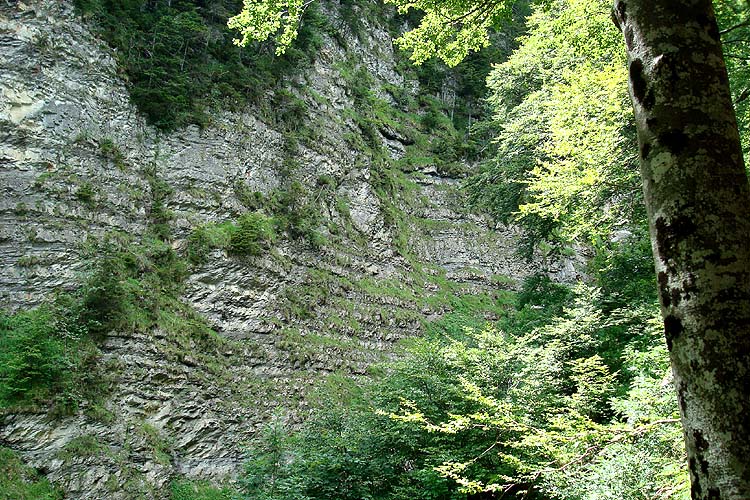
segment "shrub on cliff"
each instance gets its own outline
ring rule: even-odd
[[[0,313],[0,409],[77,391],[77,367],[82,365],[91,353],[91,343],[86,338],[87,332],[85,327],[80,321],[80,314],[75,304],[67,297],[59,297],[56,301],[31,310],[14,314]]]
[[[273,227],[272,220],[259,212],[253,212],[241,216],[231,234],[228,249],[228,253],[232,255],[239,256],[247,255],[252,256],[256,256],[261,254],[275,238],[275,233]]]
[[[47,479],[40,476],[38,472],[31,468],[24,465],[18,457],[8,448],[0,447],[0,500],[58,500],[63,498],[62,492],[51,485]]]

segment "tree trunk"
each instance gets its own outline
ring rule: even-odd
[[[630,89],[638,130],[642,176],[666,335],[684,430],[694,499],[750,500],[750,287],[750,194],[717,26],[711,0],[616,0],[613,16],[624,35],[628,53]]]

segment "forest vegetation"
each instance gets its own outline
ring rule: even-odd
[[[562,303],[560,313],[515,333],[505,325],[481,329],[469,325],[436,341],[439,360],[462,367],[448,376],[451,389],[436,392],[441,396],[454,392],[458,397],[436,406],[435,380],[411,387],[410,376],[393,367],[384,378],[407,384],[390,405],[371,395],[377,414],[424,433],[428,440],[416,453],[438,443],[436,451],[404,459],[411,469],[354,497],[368,497],[393,487],[392,499],[403,495],[401,488],[415,488],[406,496],[421,497],[436,472],[462,494],[492,497],[513,494],[560,498],[741,498],[748,493],[746,390],[748,378],[748,255],[746,250],[748,185],[743,156],[747,149],[746,89],[747,41],[740,32],[748,26],[746,2],[717,2],[720,27],[714,26],[712,2],[692,2],[689,6],[631,1],[585,2],[572,0],[535,5],[517,50],[489,76],[490,104],[496,118],[498,153],[482,173],[466,182],[471,198],[503,220],[522,224],[534,247],[564,250],[577,243],[593,248],[592,279],[571,292],[575,306]],[[451,66],[490,43],[491,27],[510,17],[512,2],[413,2],[392,0],[402,14],[416,8],[425,12],[418,26],[395,39],[417,65],[435,55]],[[665,329],[686,437],[691,485],[689,493],[676,432],[666,439],[661,426],[677,423],[677,407],[654,406],[665,376],[646,375],[629,354],[647,354],[658,359],[653,317],[653,278],[640,280],[638,270],[647,274],[646,223],[651,225]],[[229,25],[241,29],[239,44],[266,38],[279,31],[277,53],[282,53],[294,37],[299,0],[250,3]],[[305,498],[334,498],[318,482],[329,466],[306,440],[319,442],[320,431],[293,442],[290,458],[278,472]],[[470,359],[495,347],[493,359],[508,359],[517,342],[531,350],[520,359],[534,359],[531,369],[520,368],[504,377],[504,365],[477,375],[460,363],[464,349],[476,349]],[[628,403],[649,393],[637,408],[660,408],[650,415],[627,414]],[[353,460],[372,449],[368,433],[363,444],[341,452]],[[617,484],[627,474],[629,457],[639,454],[636,477]],[[436,487],[430,498],[448,498],[453,494]],[[431,365],[411,378],[443,372]],[[554,394],[552,407],[536,412],[546,404],[544,394]],[[417,365],[421,350],[411,350],[410,366]],[[615,289],[610,280],[619,275],[629,277]],[[628,83],[637,121],[633,120],[626,90]],[[469,445],[477,434],[485,440],[474,449]],[[286,483],[266,480],[272,492]],[[445,437],[462,436],[458,443],[446,444]],[[650,378],[651,391],[642,392],[644,379]],[[723,60],[728,60],[731,96]],[[727,125],[710,130],[710,120]],[[722,265],[715,260],[721,254],[729,259]],[[638,448],[653,439],[648,452]],[[708,219],[722,222],[712,229]],[[723,52],[718,36],[725,35]],[[371,464],[377,453],[362,461]],[[545,355],[553,346],[562,350]],[[650,471],[647,462],[659,463]]]
[[[350,140],[375,158],[372,184],[384,201],[393,195],[397,172],[431,160],[444,172],[460,172],[468,205],[499,222],[523,229],[522,254],[545,262],[582,252],[588,257],[584,276],[577,284],[556,283],[543,271],[527,279],[518,292],[503,290],[491,304],[498,317],[488,322],[467,302],[426,326],[426,335],[403,342],[395,359],[372,366],[366,378],[334,373],[311,395],[312,408],[300,426],[281,411],[249,445],[245,467],[236,483],[222,486],[177,480],[170,485],[171,499],[338,500],[621,499],[675,500],[700,497],[691,486],[679,405],[674,391],[639,166],[638,131],[628,91],[628,58],[608,0],[556,0],[540,2],[496,2],[488,12],[469,0],[446,0],[450,16],[467,15],[461,29],[452,32],[435,11],[415,15],[413,2],[392,0],[398,11],[341,0],[342,17],[352,31],[367,29],[360,17],[386,18],[399,47],[405,49],[403,71],[418,79],[425,93],[417,99],[389,89],[404,111],[390,112],[370,90],[371,80],[353,64],[341,68],[359,109],[353,118],[362,133]],[[328,243],[318,230],[321,218],[301,185],[293,183],[267,196],[245,193],[246,213],[233,222],[197,227],[183,253],[174,249],[166,204],[171,188],[153,172],[149,177],[152,198],[148,233],[141,239],[114,233],[90,244],[91,265],[81,286],[32,311],[0,315],[0,408],[28,408],[54,398],[56,414],[68,414],[86,400],[88,411],[107,413],[96,403],[108,393],[106,367],[96,365],[97,339],[109,330],[146,331],[157,326],[172,331],[183,345],[198,345],[207,360],[223,341],[180,297],[189,268],[204,262],[211,249],[221,248],[236,258],[264,254],[278,238],[290,238],[316,249]],[[315,3],[275,0],[251,3],[229,25],[241,29],[244,47],[234,44],[226,20],[243,9],[239,1],[171,0],[146,9],[142,0],[75,0],[81,15],[100,26],[100,33],[116,51],[133,100],[152,125],[164,131],[210,123],[212,108],[254,106],[279,128],[303,119],[310,110],[286,85],[288,77],[313,63],[326,35],[345,44],[338,28]],[[746,0],[722,0],[715,3],[744,156],[750,151],[750,6]],[[60,492],[18,461],[8,449],[0,448],[0,498],[60,498]],[[404,160],[388,160],[372,127],[384,123],[408,132],[414,144]],[[463,101],[451,111],[433,96],[447,79],[456,82]],[[286,129],[291,157],[297,143],[312,140],[311,128]],[[102,142],[100,153],[115,162],[123,160],[115,145]],[[501,31],[512,40],[512,51],[496,46]],[[399,216],[392,211],[390,223],[403,240]],[[320,178],[317,187],[322,193],[333,180]],[[404,24],[418,28],[403,36]],[[441,3],[424,0],[415,7]],[[92,198],[84,188],[80,200]]]

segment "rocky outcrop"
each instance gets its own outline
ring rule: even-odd
[[[218,480],[235,475],[244,457],[244,445],[278,407],[302,416],[307,392],[322,376],[335,371],[361,375],[399,339],[420,333],[425,318],[443,315],[450,307],[432,299],[442,286],[429,276],[444,276],[454,294],[494,294],[499,282],[512,287],[532,271],[514,252],[518,235],[513,228],[497,227],[463,209],[456,195],[457,181],[427,170],[407,175],[414,188],[410,203],[391,199],[407,223],[397,229],[384,214],[383,200],[371,186],[371,166],[366,152],[355,150],[345,138],[357,130],[344,112],[354,104],[334,64],[346,55],[340,44],[328,38],[312,69],[297,77],[297,83],[323,98],[300,94],[315,114],[317,138],[296,148],[294,172],[289,172],[286,134],[263,122],[252,107],[239,112],[217,111],[210,126],[163,134],[149,127],[131,104],[111,50],[94,36],[65,0],[0,3],[0,263],[0,298],[4,308],[19,309],[39,304],[52,289],[74,287],[87,264],[82,247],[88,238],[113,231],[143,235],[148,223],[150,183],[145,171],[155,172],[175,190],[168,201],[175,247],[182,252],[194,227],[233,219],[246,211],[241,194],[248,192],[270,193],[292,175],[305,187],[323,216],[319,230],[328,240],[320,249],[291,238],[280,238],[265,256],[237,258],[215,249],[188,279],[183,301],[202,314],[221,337],[205,352],[197,341],[156,330],[143,335],[112,332],[102,341],[100,362],[111,379],[111,391],[103,403],[84,407],[73,416],[55,417],[43,412],[4,415],[0,429],[0,443],[10,447],[64,489],[68,498],[105,499],[162,498],[170,480],[178,476]],[[388,33],[373,25],[366,41],[347,33],[349,50],[380,81],[414,90],[418,86],[397,73]],[[394,130],[381,131],[383,143],[394,156],[402,155],[407,141]],[[325,175],[336,182],[323,193],[318,180]],[[393,243],[400,237],[407,249]]]

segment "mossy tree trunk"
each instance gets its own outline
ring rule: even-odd
[[[717,26],[711,0],[616,0],[613,16],[624,35],[628,53],[631,95],[637,123],[643,183],[649,218],[667,344],[669,348],[687,447],[693,499],[750,499],[750,283],[750,194]]]

